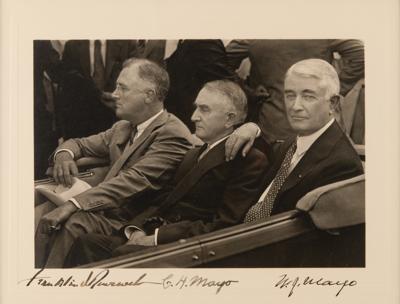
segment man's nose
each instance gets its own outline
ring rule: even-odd
[[[302,102],[302,98],[299,94],[295,99],[292,106],[292,110],[298,111],[303,109]]]
[[[118,93],[118,89],[115,89],[112,93],[112,95],[111,93],[112,98],[116,100],[120,98],[119,94]]]
[[[199,115],[198,117],[197,109],[195,109],[191,117],[191,121],[195,122],[199,120]]]

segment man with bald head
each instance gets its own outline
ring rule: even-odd
[[[107,235],[119,230],[125,222],[145,206],[137,206],[137,198],[149,197],[164,186],[173,176],[178,165],[191,147],[191,134],[187,128],[178,118],[164,110],[164,101],[169,88],[169,77],[166,71],[155,63],[145,59],[131,59],[124,63],[113,96],[116,101],[116,114],[121,120],[104,132],[84,138],[70,139],[57,148],[54,155],[54,174],[55,182],[69,186],[73,183],[73,177],[77,172],[76,160],[83,157],[91,157],[108,158],[110,162],[110,169],[102,183],[77,195],[59,207],[49,202],[36,206],[35,215],[42,215],[37,230],[35,242],[36,253],[35,258],[37,267],[61,267],[65,256],[76,237],[89,232],[95,232]],[[50,234],[54,242],[49,243],[49,253],[47,258],[45,248]]]
[[[360,160],[352,145],[335,120],[333,114],[339,101],[339,94],[340,88],[338,75],[333,67],[326,61],[319,59],[308,59],[297,62],[288,69],[284,79],[284,95],[287,117],[291,127],[297,136],[281,144],[276,153],[274,163],[264,178],[263,185],[260,189],[258,202],[252,206],[246,216],[245,221],[249,222],[267,217],[274,214],[294,209],[298,200],[308,192],[321,186],[363,174],[363,168]]]

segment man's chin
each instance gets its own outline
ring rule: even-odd
[[[123,113],[120,112],[118,108],[116,108],[115,113],[116,117],[119,119],[125,119],[123,117]]]
[[[303,135],[309,133],[307,128],[298,124],[291,124],[291,127],[295,134],[302,136]]]
[[[195,132],[196,133],[194,133],[197,138],[204,142],[205,142],[205,140],[204,133],[203,135],[201,131],[200,133],[197,129]]]

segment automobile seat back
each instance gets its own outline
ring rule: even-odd
[[[323,186],[308,193],[298,201],[296,208],[308,213],[316,227],[323,230],[335,229],[365,223],[365,174],[352,178]]]

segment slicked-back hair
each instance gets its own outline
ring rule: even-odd
[[[248,109],[247,98],[244,92],[239,85],[229,80],[217,80],[206,83],[202,88],[220,94],[225,97],[231,102],[230,106],[232,110],[236,113],[237,119],[235,124],[239,124],[244,122],[246,118]]]
[[[302,60],[292,65],[288,70],[286,74],[285,79],[290,75],[294,74],[299,75],[305,77],[310,77],[318,79],[321,81],[321,85],[326,88],[326,98],[329,99],[336,95],[338,95],[340,91],[340,84],[338,75],[336,71],[332,65],[326,61],[321,59],[308,59]]]
[[[170,83],[169,78],[167,71],[156,63],[147,59],[130,58],[125,61],[122,68],[128,68],[136,64],[138,68],[138,75],[141,79],[150,83],[154,86],[154,90],[157,98],[161,101],[164,101],[167,95],[169,88]]]

